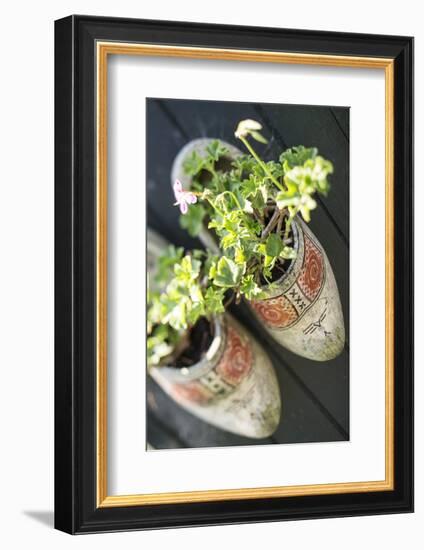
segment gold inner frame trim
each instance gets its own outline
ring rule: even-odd
[[[96,45],[97,63],[97,276],[97,430],[97,507],[137,506],[153,504],[166,504],[281,497],[385,491],[394,490],[394,182],[394,59],[277,52],[191,47],[98,41]],[[357,68],[384,69],[385,73],[385,238],[386,293],[385,299],[385,480],[374,481],[230,489],[109,496],[107,490],[107,104],[107,64],[109,55],[129,55],[241,61]]]

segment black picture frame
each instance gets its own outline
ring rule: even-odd
[[[55,22],[55,528],[72,534],[141,529],[224,524],[406,512],[413,512],[413,39],[409,37],[234,26],[82,16],[73,15]],[[394,202],[395,206],[394,287],[394,490],[369,492],[137,506],[97,507],[96,432],[96,100],[96,44],[99,40],[221,48],[330,55],[386,58],[394,60]]]

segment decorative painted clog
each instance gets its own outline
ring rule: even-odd
[[[278,428],[281,412],[281,403],[278,382],[272,365],[268,357],[253,337],[236,321],[227,314],[215,319],[215,335],[209,350],[200,362],[188,368],[163,367],[154,367],[150,369],[150,374],[163,390],[181,406],[199,418],[223,430],[253,438],[264,438],[269,436]]]
[[[308,226],[297,217],[293,224],[294,246],[298,255],[292,262],[286,274],[278,281],[263,289],[267,295],[265,299],[249,302],[250,306],[271,335],[287,349],[301,356],[318,361],[325,361],[335,358],[343,351],[345,340],[345,333],[343,315],[337,286],[333,272],[325,251]]]
[[[187,191],[191,189],[192,177],[187,175],[184,170],[184,163],[195,151],[200,157],[205,157],[207,153],[206,150],[209,144],[216,140],[216,138],[200,138],[191,141],[182,148],[174,160],[171,171],[171,184],[173,185],[177,179],[181,182],[183,189]],[[219,253],[219,248],[213,235],[205,225],[201,230],[198,236],[203,245],[214,253]],[[228,149],[228,154],[223,157],[230,161],[242,155],[242,153],[238,148],[222,140],[218,140]]]
[[[236,434],[254,438],[263,438],[272,434],[279,425],[281,413],[281,403],[279,386],[273,366],[266,353],[256,340],[232,317],[226,314],[215,318],[213,342],[202,360],[197,364],[187,368],[176,368],[172,366],[155,367],[149,368],[149,373],[168,395],[192,414],[213,425]],[[147,264],[149,272],[149,284],[153,285],[157,257],[166,249],[167,241],[148,228],[147,247]]]
[[[332,269],[324,249],[307,225],[298,218],[294,224],[295,244],[298,251],[297,257],[290,268],[288,273],[270,289],[263,288],[268,295],[266,299],[250,303],[258,318],[272,336],[282,345],[294,353],[316,361],[327,361],[339,355],[344,348],[345,334],[343,315],[337,286]],[[184,161],[195,151],[201,156],[205,155],[206,148],[213,139],[202,138],[191,141],[179,152],[174,162],[171,176],[172,182],[179,178],[185,190],[189,190],[191,185],[191,177],[186,175],[183,168]],[[198,235],[204,246],[219,254],[219,248],[211,232],[205,226]],[[237,148],[221,140],[229,151],[228,156],[231,160],[243,154]]]

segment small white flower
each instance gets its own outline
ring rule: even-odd
[[[239,138],[241,137],[245,137],[251,133],[253,130],[253,132],[258,131],[262,129],[262,125],[258,122],[254,120],[250,119],[246,119],[241,121],[240,121],[237,128],[235,133],[235,137]]]

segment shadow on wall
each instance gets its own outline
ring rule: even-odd
[[[50,528],[54,527],[54,511],[36,511],[38,510],[30,511],[27,510],[22,512],[24,515],[35,520],[40,523]]]

